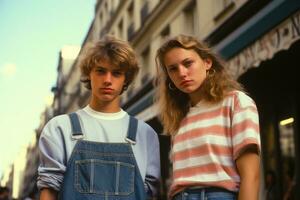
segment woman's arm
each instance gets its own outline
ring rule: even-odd
[[[248,96],[242,92],[237,92],[234,97],[234,104],[232,107],[233,111],[232,120],[232,132],[233,154],[233,159],[235,160],[238,172],[240,176],[240,181],[239,200],[258,200],[259,193],[260,169],[260,144],[259,125],[259,121],[258,112],[254,101]]]
[[[239,194],[238,199],[241,200],[258,200],[259,198],[259,192],[260,172],[260,161],[259,157],[257,153],[250,151],[246,151],[248,152],[243,153],[236,161],[237,168],[241,179]]]
[[[54,190],[49,188],[43,188],[40,193],[40,200],[57,200],[57,191]]]

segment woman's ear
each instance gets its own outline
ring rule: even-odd
[[[212,60],[209,58],[208,58],[204,59],[204,61],[205,69],[208,70],[212,67]]]

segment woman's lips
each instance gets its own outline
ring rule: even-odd
[[[181,86],[187,86],[188,85],[193,81],[189,80],[185,80],[180,83]]]

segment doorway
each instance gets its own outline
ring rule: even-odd
[[[299,96],[300,90],[300,77],[298,73],[299,64],[300,41],[296,41],[288,50],[277,52],[272,59],[261,63],[259,67],[250,69],[239,77],[238,81],[244,85],[246,92],[253,98],[257,105],[260,119],[260,126],[262,149],[262,155],[264,172],[266,187],[270,189],[270,195],[277,199],[284,199],[284,196],[291,196],[287,199],[300,199],[295,188],[299,186],[299,161],[300,156],[299,147],[299,114],[300,100]],[[271,173],[273,180],[272,186],[269,185],[269,177]]]

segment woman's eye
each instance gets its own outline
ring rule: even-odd
[[[188,67],[192,65],[193,63],[193,61],[187,61],[183,63],[184,65],[184,66]]]
[[[169,67],[168,70],[169,72],[173,72],[176,71],[176,67]]]

